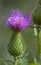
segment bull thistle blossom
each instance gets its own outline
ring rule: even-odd
[[[9,16],[6,21],[7,26],[11,28],[12,30],[13,28],[13,32],[14,31],[12,36],[8,44],[8,50],[11,55],[15,57],[15,59],[17,58],[16,57],[22,54],[23,51],[25,50],[24,45],[24,41],[20,31],[24,30],[24,29],[30,25],[32,21],[29,15],[30,14],[27,14],[23,15],[18,9],[16,10],[11,10]],[[16,62],[17,61],[15,60],[14,65],[16,65]]]
[[[6,24],[11,28],[16,30],[20,30],[20,31],[24,29],[31,24],[31,19],[28,13],[24,15],[17,9],[18,10],[11,10],[10,14],[7,20],[6,19]]]

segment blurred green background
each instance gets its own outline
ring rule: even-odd
[[[20,9],[23,13],[28,12],[31,14],[33,10],[35,7],[36,5],[37,7],[38,1],[39,0],[0,0],[0,59],[3,59],[13,60],[13,57],[8,53],[7,49],[7,45],[12,35],[12,30],[11,30],[7,27],[2,19],[4,18],[2,17],[7,17],[8,14],[11,9],[16,9],[16,8]],[[27,27],[29,28],[26,28],[23,32],[22,30],[22,35],[24,39],[27,50],[29,53],[27,59],[30,61],[34,59],[35,56],[37,60],[39,60],[38,53],[37,49],[38,51],[38,49],[36,37],[35,37],[33,28]],[[4,61],[2,61],[0,60],[0,65],[3,65],[1,64],[6,65],[10,65],[11,63],[8,64]],[[40,35],[40,37],[41,37],[41,36]]]

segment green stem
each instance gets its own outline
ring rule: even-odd
[[[39,38],[40,34],[40,30],[41,29],[37,28],[37,38],[38,50],[40,58],[41,60],[41,48],[40,37]]]
[[[40,40],[39,36],[40,32],[39,28],[37,28],[37,42],[39,47],[40,45]]]
[[[16,62],[16,61],[17,60],[15,56],[14,59],[13,65],[17,65]]]

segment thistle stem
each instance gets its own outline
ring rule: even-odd
[[[13,65],[17,65],[16,62],[16,61],[17,60],[15,56],[14,59]]]
[[[38,49],[40,60],[41,58],[41,48],[40,37],[39,38],[40,34],[40,28],[37,28],[37,39]]]
[[[37,28],[37,39],[38,47],[40,47],[40,40],[39,36],[40,32],[39,28]]]

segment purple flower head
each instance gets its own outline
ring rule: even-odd
[[[31,24],[31,20],[32,21],[29,15],[30,14],[25,14],[25,16],[18,10],[11,10],[10,14],[7,20],[6,19],[6,24],[11,28],[16,30],[20,30],[21,31],[22,30]]]

